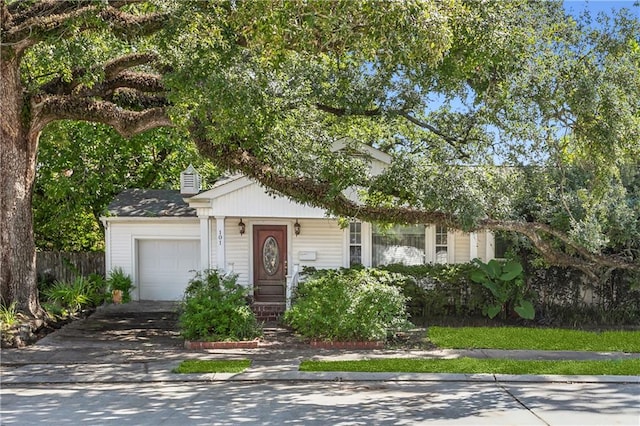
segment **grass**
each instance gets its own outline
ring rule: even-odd
[[[251,361],[247,359],[242,359],[240,360],[183,360],[178,367],[173,370],[174,373],[186,374],[193,373],[241,373],[251,365]]]
[[[8,306],[3,305],[5,304],[0,304],[0,329],[7,329],[15,325],[18,321],[18,314],[16,302],[14,302]]]
[[[455,359],[384,359],[349,361],[303,361],[300,366],[300,371],[315,372],[326,371],[355,372],[395,372],[418,373],[456,373],[477,374],[481,373],[498,374],[521,374],[578,375],[640,375],[640,359],[610,360],[606,361],[542,360],[479,359],[463,357]]]
[[[470,349],[475,348],[498,349],[562,350],[610,352],[640,352],[640,331],[611,331],[595,332],[575,330],[514,327],[437,327],[428,327],[428,336],[431,342],[441,348]]]

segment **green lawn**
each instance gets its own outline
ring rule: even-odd
[[[640,352],[640,331],[613,331],[595,332],[561,329],[526,328],[522,327],[435,327],[428,327],[428,336],[431,342],[441,348],[469,349],[474,348],[507,349],[556,350],[590,351],[607,352]]]
[[[327,371],[354,372],[396,372],[419,373],[456,373],[525,374],[578,375],[640,375],[640,359],[633,359],[602,361],[540,360],[478,359],[465,357],[454,359],[384,359],[349,361],[303,361],[300,367],[300,371],[314,372]]]
[[[188,360],[182,361],[178,367],[174,369],[173,373],[239,373],[245,370],[251,365],[251,361],[247,359],[243,359],[241,360]]]

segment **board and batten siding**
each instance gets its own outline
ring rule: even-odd
[[[106,261],[105,266],[106,272],[119,267],[134,280],[134,285],[137,285],[136,256],[136,239],[199,239],[199,222],[197,218],[189,219],[157,219],[145,218],[141,220],[134,220],[128,221],[110,220],[107,229],[109,243],[106,248],[105,255]]]

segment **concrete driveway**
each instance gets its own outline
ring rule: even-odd
[[[179,335],[177,306],[176,302],[134,302],[120,305],[111,304],[99,307],[96,312],[87,318],[74,321],[46,336],[34,345],[20,349],[2,349],[2,364],[81,363],[98,363],[143,361],[172,355],[177,352],[182,352],[183,340]]]

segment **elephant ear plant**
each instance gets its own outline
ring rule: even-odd
[[[535,315],[535,311],[532,302],[526,298],[526,290],[524,284],[523,267],[519,262],[515,261],[502,262],[494,259],[486,263],[483,262],[478,259],[474,259],[473,263],[479,268],[471,272],[470,279],[473,281],[482,285],[490,291],[494,297],[494,303],[486,305],[483,309],[483,313],[492,319],[500,313],[505,316],[510,307],[522,318],[527,319],[534,319]]]

